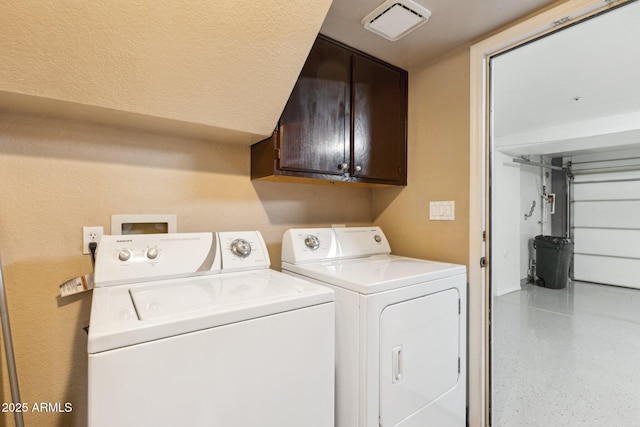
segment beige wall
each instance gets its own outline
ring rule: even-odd
[[[395,188],[379,190],[374,193],[374,212],[375,222],[382,227],[396,252],[403,255],[467,264],[468,260],[469,141],[469,56],[467,48],[422,69],[411,70],[409,82],[408,153],[408,185],[405,189]],[[455,200],[455,221],[429,221],[429,201],[446,201]]]
[[[71,414],[26,414],[26,424],[35,426],[54,425],[75,426],[84,425],[86,417],[87,372],[86,335],[82,328],[89,323],[91,293],[59,298],[59,285],[68,279],[91,272],[90,257],[81,253],[81,226],[102,225],[109,234],[111,214],[134,213],[177,213],[179,232],[256,229],[263,231],[274,269],[280,265],[280,242],[283,231],[292,226],[326,226],[332,224],[364,225],[372,222],[372,190],[366,189],[249,181],[250,147],[212,143],[48,118],[42,118],[0,111],[0,183],[2,194],[0,205],[0,251],[4,270],[22,400],[27,403],[50,402],[73,403]],[[10,402],[6,369],[3,363],[1,402]],[[0,425],[14,425],[11,414],[1,414]]]

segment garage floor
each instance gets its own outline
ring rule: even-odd
[[[561,290],[547,289],[532,285],[524,285],[521,290],[493,299],[493,384],[492,425],[501,427],[534,426],[640,426],[640,290],[578,282],[573,282]]]

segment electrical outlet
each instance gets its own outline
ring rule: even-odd
[[[99,243],[100,239],[102,236],[104,231],[102,226],[95,226],[91,227],[83,227],[83,254],[90,254],[89,245],[90,242],[94,242]]]

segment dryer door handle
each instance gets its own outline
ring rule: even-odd
[[[402,379],[402,346],[396,346],[392,351],[392,381],[394,384],[398,382]]]

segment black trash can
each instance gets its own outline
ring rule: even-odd
[[[536,284],[547,288],[558,289],[566,288],[568,279],[570,262],[573,251],[573,241],[567,238],[551,236],[537,235],[534,240],[534,245],[536,252],[536,275],[538,278]]]

